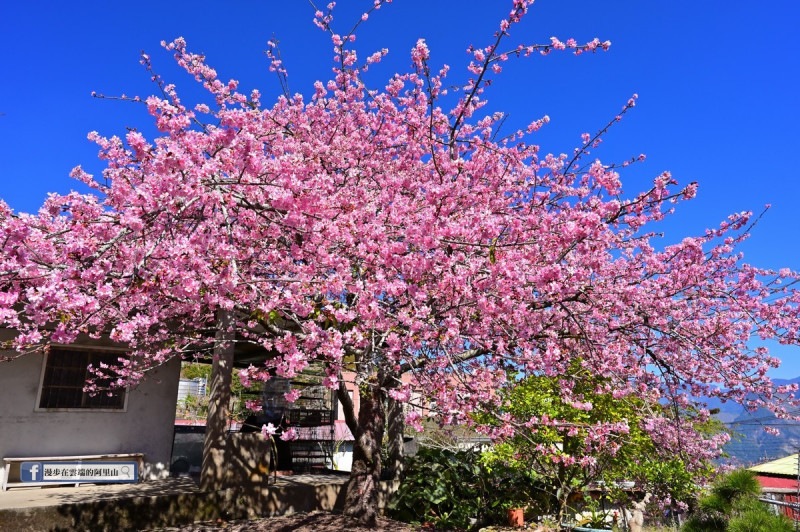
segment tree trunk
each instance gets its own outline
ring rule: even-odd
[[[226,461],[225,457],[227,444],[227,422],[231,391],[235,333],[233,329],[233,315],[231,311],[219,310],[217,314],[217,329],[209,393],[209,402],[203,451],[201,475],[201,489],[206,490],[217,490],[225,488]]]
[[[556,518],[558,523],[563,522],[565,517],[567,513],[568,505],[568,501],[571,491],[567,490],[566,488],[562,488],[562,492],[558,498],[558,510]]]
[[[563,522],[567,512],[568,502],[571,492],[570,485],[565,466],[564,466],[563,462],[558,464],[557,481],[560,486],[560,489],[558,493],[558,505],[557,522],[559,523]],[[566,441],[562,441],[562,449],[565,449]]]
[[[388,450],[388,478],[395,480],[401,480],[405,468],[404,443],[405,415],[402,403],[389,397],[387,400],[387,428]]]
[[[378,509],[381,468],[381,445],[383,437],[386,416],[383,393],[378,380],[373,378],[369,382],[361,384],[359,392],[360,404],[357,431],[355,437],[351,474],[347,487],[344,514],[356,518],[367,526],[375,526],[378,515]]]

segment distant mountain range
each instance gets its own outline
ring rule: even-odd
[[[718,408],[720,412],[714,416],[736,433],[723,451],[730,456],[724,461],[746,466],[772,460],[791,454],[797,453],[800,446],[800,421],[777,419],[768,409],[760,409],[754,412],[747,412],[741,405],[731,402],[723,403],[717,398],[708,399],[708,409]],[[800,377],[792,379],[773,379],[776,385],[800,383]],[[780,435],[775,436],[765,432],[764,427],[780,429]]]

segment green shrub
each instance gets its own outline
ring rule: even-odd
[[[754,498],[741,499],[734,505],[733,516],[728,523],[727,532],[792,532],[794,528],[793,524],[785,515],[781,514],[777,515],[763,503]]]
[[[408,460],[405,476],[399,488],[392,498],[387,509],[390,516],[401,521],[412,523],[430,522],[441,528],[469,528],[471,518],[478,519],[485,516],[489,509],[488,496],[490,489],[487,471],[480,464],[477,458],[477,453],[470,451],[455,452],[439,449],[421,448],[417,455]]]
[[[712,489],[712,494],[718,497],[728,505],[728,509],[732,508],[737,499],[744,498],[757,498],[761,492],[759,483],[754,473],[750,470],[740,469],[731,472],[718,478]]]
[[[714,483],[710,494],[700,499],[695,512],[683,525],[682,532],[791,532],[793,528],[792,523],[783,515],[777,515],[765,504],[758,500],[761,490],[754,473],[747,470],[737,470],[721,477]]]
[[[727,528],[727,516],[716,513],[712,514],[702,513],[695,513],[686,520],[681,528],[681,532],[726,532]]]
[[[712,493],[702,498],[698,502],[698,506],[699,510],[705,513],[718,513],[724,515],[726,515],[730,513],[732,507],[730,501],[716,493],[712,492]]]
[[[429,448],[422,448],[417,455],[408,461],[405,476],[387,508],[387,513],[392,517],[401,521],[418,524],[428,522],[439,528],[468,528],[474,523],[505,522],[505,508],[529,506],[538,509],[550,502],[543,499],[545,491],[527,473],[495,464],[487,466],[477,451],[453,451]]]

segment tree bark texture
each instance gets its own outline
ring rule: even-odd
[[[209,402],[203,451],[200,487],[205,491],[224,489],[225,485],[226,474],[225,459],[227,444],[227,424],[228,412],[231,395],[232,374],[234,358],[234,346],[235,334],[233,330],[233,315],[231,311],[219,310],[217,314],[217,329],[209,393]]]
[[[377,520],[381,470],[381,447],[386,419],[383,394],[379,381],[374,378],[369,381],[361,384],[359,391],[360,403],[357,431],[355,437],[352,467],[346,494],[344,514],[356,518],[366,526],[374,526]]]
[[[388,454],[387,475],[383,475],[392,480],[401,480],[404,472],[405,461],[404,450],[404,439],[405,417],[404,408],[402,403],[389,397],[387,400],[387,426]]]

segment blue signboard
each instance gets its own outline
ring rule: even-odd
[[[81,462],[22,462],[20,469],[21,482],[30,482],[77,483],[81,482],[92,483],[133,483],[138,482],[139,471],[137,462],[106,462],[98,461],[90,462],[85,461]]]

